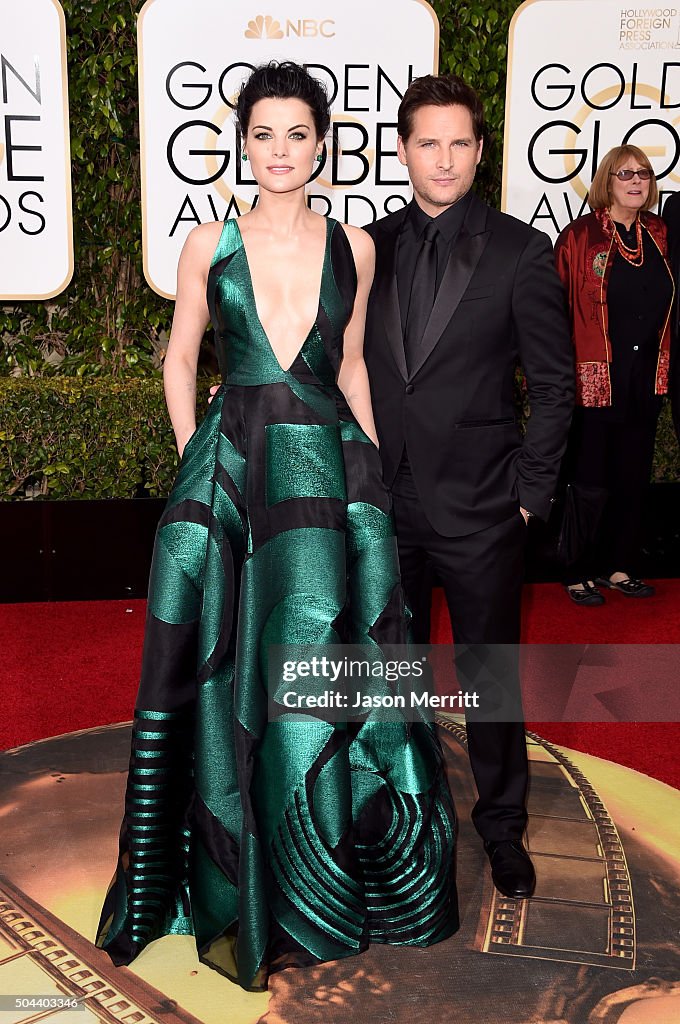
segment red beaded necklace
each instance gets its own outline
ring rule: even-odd
[[[644,263],[644,254],[641,221],[638,213],[635,220],[636,234],[636,245],[635,249],[628,248],[623,240],[609,211],[607,211],[613,230],[618,251],[623,258],[633,266],[638,267]]]

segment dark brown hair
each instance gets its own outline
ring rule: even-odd
[[[428,75],[415,79],[407,89],[398,110],[398,133],[404,143],[412,134],[414,113],[421,107],[431,105],[440,107],[458,105],[466,107],[471,115],[475,139],[479,142],[485,134],[484,113],[482,102],[476,92],[460,77],[454,74],[438,76]]]

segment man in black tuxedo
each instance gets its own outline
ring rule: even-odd
[[[403,584],[413,612],[415,642],[429,642],[430,573],[435,572],[443,584],[456,642],[464,644],[519,644],[524,551],[528,518],[548,515],[571,416],[574,387],[573,355],[562,287],[555,270],[548,236],[488,206],[470,191],[483,145],[483,108],[475,92],[455,75],[416,79],[405,93],[398,115],[398,157],[408,169],[415,196],[410,205],[368,227],[376,246],[376,271],[367,317],[365,351],[385,481],[392,491]],[[508,897],[530,897],[536,883],[533,866],[521,840],[526,823],[527,754],[522,721],[492,723],[467,721],[468,750],[479,795],[472,816],[489,856],[495,885]],[[524,368],[531,413],[523,440],[517,426],[513,397],[516,362]]]

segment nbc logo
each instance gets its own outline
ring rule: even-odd
[[[303,38],[332,38],[335,34],[335,21],[331,19],[318,20],[305,18],[294,21],[289,19],[283,24],[278,20],[268,15],[259,15],[250,20],[244,34],[246,39],[278,39],[294,37]]]
[[[280,39],[284,37],[284,33],[281,28],[279,21],[268,15],[266,16],[259,15],[254,19],[249,21],[248,26],[245,32],[245,37],[251,39],[259,39],[263,38],[272,39]]]

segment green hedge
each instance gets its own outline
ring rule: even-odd
[[[674,483],[680,482],[680,451],[671,416],[670,402],[665,399],[658,427],[652,477],[653,482]]]
[[[169,492],[178,464],[174,438],[166,411],[161,378],[108,378],[78,379],[69,378],[0,379],[0,500],[47,498],[129,498],[139,496],[164,496]],[[674,482],[680,474],[680,460],[667,403],[661,418],[653,478],[659,482]],[[208,389],[212,381],[206,378],[199,380],[197,403],[200,418],[207,407]]]
[[[49,497],[53,499],[154,497],[167,495],[177,470],[178,460],[174,437],[165,407],[162,378],[115,380],[109,377],[80,380],[71,378],[0,379],[0,500]],[[206,410],[210,380],[202,379],[199,383],[197,403],[199,410]]]

